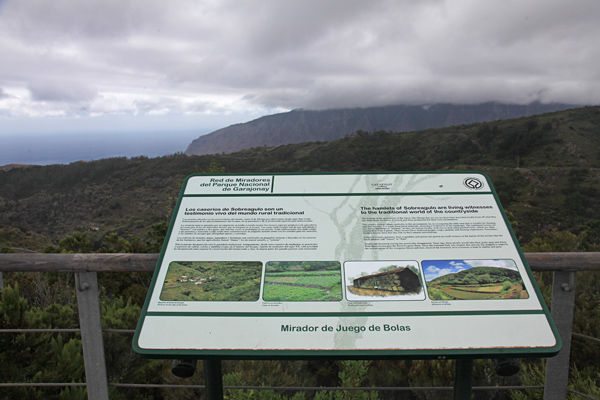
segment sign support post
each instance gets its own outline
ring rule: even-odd
[[[208,400],[223,400],[223,391],[222,370],[221,359],[205,359],[204,362],[205,390],[205,398]]]
[[[473,359],[469,358],[460,358],[455,361],[455,370],[454,383],[453,400],[471,400],[472,386]]]

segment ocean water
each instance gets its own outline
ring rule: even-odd
[[[11,164],[30,164],[37,165],[66,164],[78,161],[88,161],[116,157],[132,157],[139,156],[156,157],[185,151],[192,140],[208,132],[187,131],[183,132],[146,132],[94,133],[36,134],[0,134],[0,166]]]

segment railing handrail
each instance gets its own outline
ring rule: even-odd
[[[68,272],[84,271],[107,272],[154,272],[160,254],[152,253],[87,253],[67,254],[45,253],[2,253],[0,257],[0,272]],[[600,252],[541,252],[539,253],[524,253],[526,260],[532,271],[595,271],[600,270]]]
[[[85,253],[67,254],[45,253],[5,253],[0,255],[0,271],[5,272],[74,272],[83,271],[106,272],[153,272],[156,266],[160,254],[150,253]]]

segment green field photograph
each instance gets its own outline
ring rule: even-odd
[[[515,262],[511,260],[429,260],[422,263],[427,283],[428,295],[431,300],[488,300],[511,299],[527,299],[529,296]]]
[[[265,269],[265,282],[263,292],[263,300],[271,302],[298,301],[342,301],[341,266],[340,262],[312,261],[297,262],[281,261],[267,262]]]
[[[343,263],[346,279],[346,295],[348,300],[356,301],[398,300],[402,301],[411,300],[425,300],[423,278],[417,261],[352,261]]]
[[[262,270],[262,262],[229,262],[221,261],[209,262],[187,261],[175,261],[170,263],[160,296],[161,301],[258,301],[260,296],[260,285]]]

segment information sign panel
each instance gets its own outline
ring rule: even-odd
[[[136,352],[152,357],[291,358],[336,357],[340,358],[498,356],[549,356],[558,353],[562,344],[489,179],[482,173],[399,173],[191,175],[184,184],[133,341]]]

